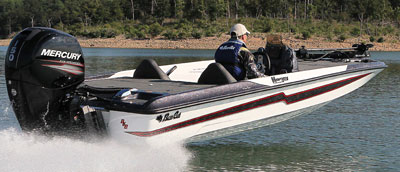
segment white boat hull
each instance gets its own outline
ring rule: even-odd
[[[309,113],[331,101],[349,93],[355,90],[365,84],[383,69],[373,69],[327,77],[322,79],[290,85],[288,83],[302,80],[300,72],[274,76],[275,78],[286,77],[291,79],[285,83],[287,86],[227,99],[189,107],[158,114],[143,114],[114,111],[102,112],[108,133],[111,137],[125,142],[136,143],[144,141],[149,144],[160,144],[160,140],[164,143],[168,142],[191,141],[195,141],[214,138],[228,135],[255,128],[261,127],[279,122],[301,115]],[[253,82],[271,84],[271,77],[255,79]],[[339,72],[332,69],[331,73]],[[340,69],[336,66],[336,70]]]

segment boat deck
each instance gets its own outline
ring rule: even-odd
[[[360,62],[340,62],[322,61],[309,61],[299,60],[298,63],[299,71],[311,70],[315,69],[331,67],[339,66],[344,65],[358,64]]]
[[[193,90],[210,87],[214,85],[201,85],[196,83],[176,81],[165,80],[155,79],[139,79],[129,78],[119,78],[107,79],[99,80],[85,81],[85,85],[94,88],[116,89],[121,88],[135,88],[139,90],[158,93],[164,93],[173,94]]]

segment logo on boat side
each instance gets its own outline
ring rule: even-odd
[[[123,119],[122,118],[120,123],[122,124],[122,125],[124,129],[128,129],[128,123]]]
[[[271,77],[271,79],[274,84],[278,83],[282,83],[289,80],[288,77],[283,77],[279,78]]]
[[[163,122],[168,121],[174,119],[180,118],[181,114],[181,112],[177,111],[172,115],[169,114],[171,113],[164,114],[166,115],[161,115],[157,116],[156,120],[160,122]]]

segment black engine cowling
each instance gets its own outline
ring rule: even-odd
[[[5,74],[8,92],[11,103],[12,102],[13,108],[22,130],[28,131],[38,129],[49,129],[58,128],[65,123],[60,121],[70,120],[68,113],[69,104],[68,95],[73,92],[78,85],[84,81],[84,60],[82,50],[76,38],[66,33],[54,29],[35,27],[33,28],[27,28],[14,37],[8,48],[5,61]]]

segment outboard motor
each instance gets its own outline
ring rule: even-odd
[[[74,92],[77,86],[84,81],[84,60],[82,50],[76,38],[66,33],[50,28],[33,27],[24,30],[14,37],[8,48],[5,61],[5,73],[7,89],[13,108],[22,130],[27,131],[35,130],[44,131],[53,131],[65,126],[71,121],[69,111],[71,99],[70,95]]]

